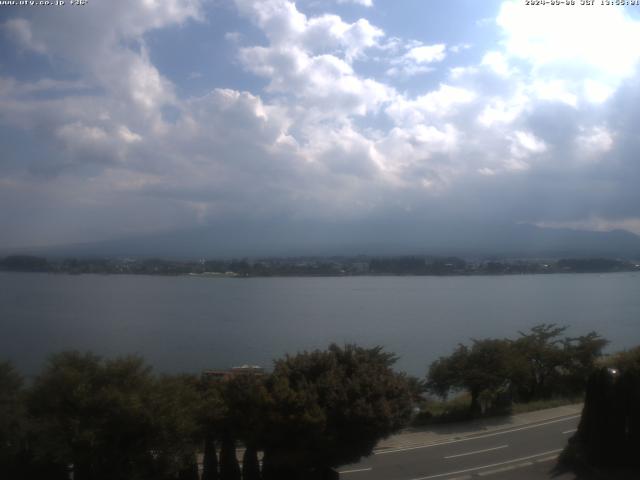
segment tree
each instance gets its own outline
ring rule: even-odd
[[[247,446],[243,456],[243,460],[242,475],[243,480],[260,480],[261,477],[260,472],[260,468],[256,448],[253,446]]]
[[[22,397],[23,393],[23,379],[9,362],[0,362],[0,472],[7,478],[18,477],[23,467],[21,458],[24,454],[24,444],[27,433],[27,420]]]
[[[554,324],[541,324],[531,328],[528,333],[519,332],[520,336],[514,343],[515,352],[518,357],[516,361],[517,367],[514,372],[514,382],[517,392],[521,398],[527,401],[537,398],[549,396],[552,392],[548,385],[560,375],[559,368],[569,363],[569,352],[563,346],[563,340],[559,337],[568,327],[558,327]]]
[[[50,266],[45,258],[26,255],[12,255],[14,256],[9,256],[0,262],[0,268],[12,271],[43,272],[48,271]]]
[[[236,444],[231,434],[227,433],[223,437],[220,458],[220,480],[241,480],[241,472],[236,455]]]
[[[481,396],[494,396],[501,388],[508,388],[511,374],[511,343],[507,340],[493,339],[477,340],[473,339],[471,347],[460,344],[450,356],[442,357],[431,364],[428,374],[427,387],[429,391],[445,398],[454,389],[465,389],[471,394],[470,412],[474,415],[482,413]]]
[[[260,479],[260,471],[257,456],[257,449],[262,444],[266,430],[265,413],[269,403],[269,396],[264,379],[261,375],[247,374],[241,374],[221,383],[219,387],[225,407],[225,414],[219,429],[223,432],[223,452],[226,445],[230,445],[233,440],[240,440],[246,447],[243,462],[242,476],[246,480],[253,478]],[[224,455],[225,464],[223,469],[223,455],[221,452],[221,477],[236,478],[240,474],[234,448],[234,455]]]
[[[152,429],[153,435],[151,446],[154,453],[154,469],[160,475],[172,477],[178,474],[183,478],[192,477],[195,463],[195,456],[202,446],[205,436],[205,431],[200,415],[203,400],[199,388],[200,384],[198,379],[191,375],[183,374],[179,375],[164,375],[154,380],[149,407],[152,417]]]
[[[263,434],[266,428],[265,421],[265,413],[270,404],[270,394],[263,376],[248,373],[235,376],[223,382],[219,387],[222,400],[224,404],[224,415],[218,428],[249,446],[256,447],[262,442]]]
[[[492,401],[502,391],[509,400],[514,397],[526,401],[554,394],[566,395],[583,392],[589,375],[593,371],[607,341],[594,332],[574,338],[560,338],[567,327],[556,327],[553,323],[534,326],[528,333],[519,332],[521,336],[517,340],[497,339],[473,340],[470,346],[460,344],[451,355],[440,358],[431,364],[427,376],[427,390],[444,398],[452,391],[463,389],[471,394],[471,414],[482,413],[482,398]]]
[[[640,373],[640,346],[637,346],[628,350],[624,350],[616,353],[607,358],[605,362],[604,362],[606,366],[624,371],[634,371]]]
[[[149,455],[147,447],[152,435],[150,415],[147,407],[149,403],[150,371],[139,358],[132,357],[106,362],[93,355],[74,352],[65,352],[52,357],[46,370],[37,378],[30,394],[30,408],[37,425],[38,446],[42,454],[65,466],[73,464],[75,480],[107,478],[112,479],[124,479],[133,477],[132,465],[147,463],[142,459]]]
[[[193,377],[181,376],[154,378],[149,367],[139,357],[126,357],[113,360],[104,360],[94,355],[75,352],[65,352],[52,356],[45,370],[36,380],[29,396],[30,411],[34,420],[37,455],[47,458],[61,466],[73,465],[74,479],[79,480],[92,480],[159,479],[192,476],[195,455],[200,429],[196,413],[201,396],[195,388],[196,382]]]
[[[201,397],[200,410],[198,413],[198,418],[204,434],[203,480],[219,480],[219,474],[218,470],[219,464],[216,452],[216,441],[220,439],[225,427],[225,420],[228,416],[228,409],[223,397],[222,391],[224,386],[220,381],[204,377],[199,381],[199,388]]]
[[[412,404],[420,404],[424,399],[424,394],[428,391],[426,381],[420,378],[412,376],[408,376],[406,377],[411,398]]]
[[[218,462],[215,444],[215,440],[212,434],[208,433],[207,432],[205,440],[203,459],[203,465],[202,480],[219,480],[218,467]]]
[[[267,413],[267,427],[263,441],[265,453],[263,473],[264,478],[273,478],[277,471],[279,478],[313,478],[321,475],[328,468],[355,461],[371,453],[376,443],[405,424],[409,417],[411,406],[410,390],[405,376],[394,372],[391,367],[396,360],[395,356],[378,347],[367,349],[351,345],[340,347],[334,344],[325,351],[305,352],[276,361],[274,371],[268,382],[270,404]]]
[[[585,335],[573,338],[567,338],[563,340],[563,347],[567,362],[564,366],[566,374],[562,381],[568,393],[575,393],[584,391],[589,377],[597,368],[596,363],[598,359],[602,356],[602,351],[609,342],[598,334],[592,331]]]
[[[198,468],[197,461],[195,455],[188,455],[183,458],[180,462],[182,466],[177,476],[178,480],[199,480]]]
[[[629,364],[622,368],[604,367],[592,373],[589,377],[583,410],[576,437],[572,440],[574,451],[585,456],[589,463],[600,466],[619,467],[640,467],[638,455],[640,448],[640,370]],[[624,360],[628,359],[625,354],[618,356]]]

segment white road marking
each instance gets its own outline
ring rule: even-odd
[[[450,472],[428,476],[415,478],[410,480],[427,480],[437,478],[469,472],[482,469],[505,465],[511,463],[527,460],[537,457],[559,452],[563,449],[557,449],[555,450],[548,451],[525,457],[521,457],[519,458],[497,463],[481,466]]]
[[[364,468],[360,469],[357,469],[341,471],[337,472],[340,474],[344,474],[362,472],[370,471],[373,469],[371,468]]]
[[[461,457],[475,454],[487,452],[496,450],[506,448],[509,446],[507,445],[501,445],[503,446],[499,446],[471,452],[453,455],[443,457],[446,459],[449,459]]]
[[[452,440],[429,444],[383,451],[374,452],[374,455],[381,455],[401,452],[419,449],[429,448],[437,446],[461,442],[469,441],[501,435],[508,434],[514,432],[535,428],[555,423],[571,420],[579,417],[582,415],[575,415],[566,417],[537,424],[491,433],[476,436],[472,437]]]
[[[570,429],[572,430],[563,431],[562,434],[568,434],[573,433],[577,431],[577,429]]]

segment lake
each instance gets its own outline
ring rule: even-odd
[[[610,351],[640,344],[640,273],[448,277],[226,278],[29,274],[0,273],[0,358],[12,360],[27,376],[39,371],[48,354],[65,349],[90,350],[102,355],[139,353],[160,372],[197,372],[207,368],[224,368],[247,363],[270,367],[274,358],[306,349],[323,348],[332,342],[355,342],[364,346],[381,345],[400,356],[397,368],[415,375],[424,375],[431,360],[451,352],[458,342],[487,337],[516,337],[519,331],[544,322],[571,326],[567,334],[578,335],[594,330],[611,341]]]

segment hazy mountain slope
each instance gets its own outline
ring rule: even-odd
[[[210,226],[100,242],[48,248],[14,250],[48,255],[105,256],[215,257],[256,256],[336,255],[368,254],[375,255],[429,254],[437,255],[528,257],[556,257],[589,256],[640,258],[640,237],[626,231],[599,232],[540,228],[532,225],[478,224],[466,223],[457,225],[418,224],[399,220],[380,222],[322,223],[300,222],[292,223],[264,222],[244,223],[229,221]]]

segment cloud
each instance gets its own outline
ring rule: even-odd
[[[268,91],[287,94],[291,92],[306,106],[320,110],[341,110],[346,114],[351,113],[363,115],[376,110],[393,95],[393,89],[370,78],[363,78],[356,74],[351,64],[354,59],[360,57],[366,49],[375,46],[384,33],[362,18],[350,24],[335,15],[324,15],[309,18],[298,10],[292,2],[281,0],[270,0],[256,3],[243,0],[236,0],[239,11],[253,20],[265,33],[270,42],[267,46],[242,47],[239,52],[241,61],[246,69],[269,80]]]
[[[269,79],[268,91],[286,93],[292,92],[305,106],[327,111],[331,116],[340,110],[345,114],[352,114],[364,115],[379,108],[392,94],[393,89],[374,80],[359,77],[345,60],[329,54],[312,56],[297,47],[270,48],[266,47],[249,47],[241,50],[240,55],[241,61],[249,71]]]
[[[140,105],[150,114],[165,103],[173,101],[174,94],[170,83],[165,80],[150,60],[145,45],[144,35],[150,31],[173,25],[181,25],[190,20],[202,19],[200,0],[169,0],[165,2],[139,2],[135,4],[121,4],[115,5],[97,4],[90,9],[53,9],[46,15],[39,15],[21,9],[21,16],[8,20],[3,28],[16,35],[14,39],[23,47],[48,55],[53,62],[65,61],[89,83],[109,91],[112,95],[125,101],[132,101]]]
[[[404,56],[405,59],[418,63],[429,63],[442,61],[445,57],[445,44],[436,44],[434,45],[425,45],[411,48]]]
[[[427,219],[495,219],[553,224],[607,225],[633,228],[639,215],[637,136],[633,126],[640,121],[638,54],[633,46],[608,58],[585,49],[569,36],[575,33],[593,47],[585,32],[594,25],[592,17],[574,17],[585,24],[560,32],[560,20],[544,18],[531,10],[529,19],[515,2],[503,2],[496,25],[503,40],[485,46],[466,64],[458,53],[465,45],[448,46],[449,37],[430,43],[385,35],[385,29],[364,18],[345,18],[284,0],[235,0],[233,31],[221,42],[234,63],[225,65],[222,58],[202,58],[202,67],[170,78],[198,78],[198,84],[211,83],[205,95],[171,81],[150,38],[155,31],[185,29],[199,21],[199,35],[220,6],[192,1],[169,0],[152,8],[151,2],[96,7],[43,16],[21,9],[1,27],[20,52],[42,68],[28,80],[3,70],[0,79],[0,124],[5,135],[0,163],[1,205],[17,204],[22,216],[0,208],[0,218],[12,233],[11,242],[27,242],[40,231],[49,241],[82,240],[205,223],[227,218],[248,219],[388,219],[401,212],[421,224]],[[619,41],[635,38],[636,24],[619,9],[602,12],[600,27]],[[235,71],[217,85],[206,73],[211,65]],[[19,218],[33,218],[33,226],[20,226]],[[46,220],[45,212],[60,217],[58,224]],[[428,71],[429,77],[410,78]],[[45,67],[53,61],[59,70]]]
[[[507,59],[503,53],[496,51],[491,51],[484,54],[481,63],[481,65],[489,68],[498,75],[506,77],[510,76],[512,72],[507,60]]]
[[[2,26],[6,36],[12,39],[21,47],[41,54],[47,51],[45,44],[35,39],[32,31],[30,22],[22,18],[14,18],[6,21]]]
[[[604,153],[609,152],[612,148],[614,144],[614,138],[611,132],[606,127],[600,126],[595,126],[588,128],[581,128],[581,132],[575,139],[577,149],[581,157],[591,159],[600,157]]]
[[[414,45],[409,42],[407,52],[399,58],[392,61],[393,67],[387,70],[387,74],[393,76],[401,75],[410,76],[428,72],[433,70],[431,64],[440,62],[446,58],[446,44],[422,45],[423,44]]]
[[[607,219],[595,216],[587,218],[573,221],[553,221],[549,222],[545,221],[537,222],[533,222],[534,225],[544,228],[566,228],[576,230],[600,231],[602,232],[616,230],[626,230],[634,233],[640,236],[640,218]]]
[[[514,156],[522,158],[530,156],[532,154],[537,154],[545,152],[547,149],[547,145],[541,140],[531,133],[523,131],[515,131],[512,140],[512,147],[511,151]]]
[[[635,65],[640,55],[640,48],[637,43],[639,33],[638,23],[627,16],[624,9],[607,7],[599,4],[589,8],[559,9],[551,14],[543,9],[532,9],[517,1],[504,2],[496,21],[507,36],[506,49],[510,54],[530,60],[539,66],[567,61],[573,64],[583,64],[594,68],[601,73],[623,76],[633,74]],[[627,49],[616,48],[623,44],[628,45]],[[594,35],[597,30],[601,35]]]
[[[544,9],[530,9],[521,1],[504,1],[496,21],[505,35],[504,43],[506,54],[512,57],[527,60],[539,74],[559,74],[566,77],[571,74],[575,78],[589,78],[615,88],[621,80],[634,75],[640,55],[640,22],[631,18],[623,8],[613,8],[598,3],[584,8],[570,8],[558,9],[551,13]]]
[[[377,45],[379,39],[384,36],[384,31],[370,24],[367,20],[362,18],[352,23],[344,22],[338,15],[326,14],[309,18],[303,13],[299,11],[294,3],[288,0],[266,0],[259,2],[254,2],[250,0],[235,0],[235,4],[240,12],[253,20],[255,24],[259,26],[268,38],[273,49],[289,47],[294,45],[312,55],[335,52],[349,61],[359,57],[366,49]]]
[[[413,99],[409,99],[404,96],[397,97],[394,102],[387,107],[385,111],[394,120],[397,125],[408,125],[423,124],[436,117],[444,117],[452,114],[458,106],[465,105],[475,100],[476,94],[470,90],[445,84],[441,84],[437,89],[417,97]]]
[[[345,4],[352,3],[361,5],[367,7],[372,7],[373,5],[373,0],[337,0],[338,5],[339,4]]]

